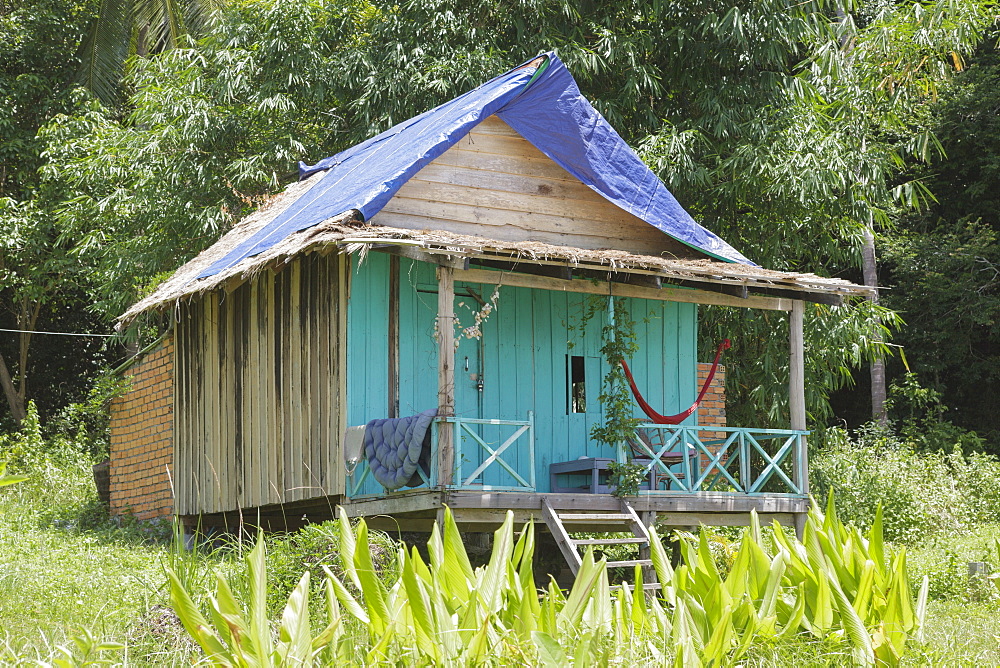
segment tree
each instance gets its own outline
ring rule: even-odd
[[[0,306],[0,317],[9,313],[9,329],[25,330],[18,334],[3,334],[0,340],[0,384],[14,420],[20,421],[24,417],[29,388],[29,356],[33,340],[32,332],[47,308],[55,304],[71,283],[73,260],[57,242],[58,232],[53,223],[51,193],[43,194],[37,171],[44,162],[43,143],[37,136],[38,128],[56,115],[74,110],[79,102],[70,83],[78,61],[66,55],[76,52],[85,24],[92,16],[93,4],[84,0],[28,0],[11,7],[0,0],[0,123]]]
[[[896,211],[920,203],[926,195],[921,183],[907,177],[905,156],[931,157],[935,144],[928,130],[926,106],[952,66],[974,45],[989,19],[984,3],[965,1],[852,4],[818,1],[743,0],[723,6],[709,0],[582,4],[551,0],[529,0],[516,13],[498,4],[469,5],[448,0],[415,0],[382,10],[368,25],[369,40],[344,54],[346,117],[351,140],[357,141],[467,89],[488,76],[554,47],[575,75],[585,95],[640,152],[694,216],[761,264],[781,269],[816,271],[860,279],[863,249],[873,230],[887,229]],[[889,328],[900,321],[878,304],[853,304],[837,309],[819,306],[809,309],[808,387],[810,412],[816,420],[829,415],[828,392],[853,381],[851,369],[885,354]],[[771,315],[720,309],[705,312],[703,342],[739,332],[731,358],[730,396],[746,409],[732,417],[751,423],[785,414],[786,343]]]
[[[104,287],[94,299],[103,313],[115,314],[167,272],[203,248],[292,175],[293,160],[331,154],[448,99],[544,50],[557,49],[588,97],[657,170],[692,214],[763,265],[858,277],[866,231],[885,229],[899,210],[925,201],[923,185],[909,176],[904,156],[930,157],[936,144],[928,131],[930,94],[987,22],[983,8],[971,0],[952,0],[922,5],[877,3],[871,12],[851,6],[849,20],[838,19],[835,1],[738,0],[723,10],[711,0],[579,4],[565,0],[524,0],[515,12],[503,3],[460,3],[453,0],[414,0],[380,8],[364,2],[267,0],[230,6],[209,35],[193,46],[137,60],[129,78],[131,116],[120,120],[95,105],[51,123],[43,134],[49,148],[45,177],[54,189],[70,193],[59,208],[60,232]],[[888,328],[897,322],[891,311],[862,302],[842,308],[809,308],[808,405],[815,420],[829,415],[828,391],[852,382],[851,369],[885,353]],[[739,332],[729,394],[747,408],[734,418],[752,423],[784,414],[786,341],[773,315],[710,309],[703,320],[706,346],[717,334]]]
[[[884,239],[881,245],[886,262],[887,304],[900,312],[910,325],[897,338],[905,349],[909,365],[923,383],[943,395],[943,404],[954,408],[948,419],[964,428],[975,430],[994,444],[1000,439],[1000,421],[989,389],[1000,382],[1000,352],[995,344],[1000,336],[1000,128],[1000,59],[994,37],[983,43],[953,85],[942,91],[942,103],[935,108],[934,127],[947,157],[923,171],[927,185],[937,199],[920,212],[911,212],[903,219],[898,232]]]
[[[80,64],[76,80],[109,107],[117,106],[122,100],[122,83],[127,59],[131,56],[143,56],[178,47],[187,37],[199,38],[208,30],[213,13],[221,8],[223,0],[107,0],[98,0],[98,7],[80,50]]]
[[[190,48],[179,48],[148,58],[136,59],[127,85],[135,91],[129,101],[131,113],[121,120],[98,104],[55,120],[40,132],[47,146],[44,182],[67,194],[58,207],[61,238],[72,240],[74,255],[93,272],[93,308],[111,321],[167,274],[199,252],[296,175],[296,160],[333,153],[343,147],[336,111],[339,106],[334,83],[341,77],[334,55],[355,39],[351,28],[368,6],[347,6],[328,0],[270,0],[233,6],[225,10],[215,30]]]

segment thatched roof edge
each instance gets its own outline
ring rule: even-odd
[[[541,264],[555,264],[613,272],[642,273],[669,279],[745,286],[751,289],[769,288],[811,294],[871,296],[876,290],[840,279],[822,277],[814,274],[777,271],[707,259],[681,259],[635,254],[619,250],[591,250],[530,241],[510,242],[440,231],[404,229],[366,224],[360,221],[354,211],[345,212],[309,229],[293,234],[264,253],[244,260],[217,275],[201,279],[195,278],[208,266],[269,222],[317,181],[315,176],[302,182],[294,184],[235,227],[214,245],[183,266],[154,292],[134,305],[119,318],[118,328],[125,327],[143,312],[164,309],[208,291],[247,280],[265,269],[321,247],[335,247],[343,253],[365,252],[373,246],[400,245],[415,247],[424,253],[494,260],[512,260]]]

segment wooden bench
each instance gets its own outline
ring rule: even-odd
[[[612,487],[601,482],[601,473],[609,470],[609,465],[617,460],[610,458],[600,458],[584,457],[580,459],[550,464],[550,491],[556,493],[577,493],[608,494],[613,491]],[[575,475],[587,475],[590,481],[582,486],[567,486],[559,485],[558,476],[563,475]],[[642,485],[639,489],[647,490],[651,489],[650,484],[654,483],[657,473],[655,468],[650,471],[649,481]],[[647,458],[631,460],[635,463],[645,466],[649,464],[651,460]]]
[[[608,494],[613,491],[612,487],[601,482],[601,473],[609,470],[609,465],[617,460],[610,458],[583,457],[576,460],[554,463],[550,465],[550,491],[554,493],[577,493]],[[653,467],[649,473],[649,480],[639,488],[643,490],[657,490],[660,483],[666,481],[669,489],[669,476],[660,471],[658,467]],[[566,475],[586,475],[589,479],[589,483],[581,486],[567,486],[559,484],[559,476]],[[683,458],[680,453],[665,453],[660,460],[669,464],[679,464]],[[631,462],[645,466],[650,464],[651,459],[635,457]],[[683,479],[684,474],[679,472],[674,475],[679,479]]]

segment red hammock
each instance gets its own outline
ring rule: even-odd
[[[731,347],[730,339],[725,339],[718,347],[716,355],[710,371],[704,384],[695,402],[684,412],[670,416],[665,416],[658,413],[644,400],[636,385],[632,374],[625,360],[620,360],[632,392],[639,406],[654,424],[669,424],[674,425],[679,424],[696,410],[703,399],[713,379],[718,367],[723,351]]]

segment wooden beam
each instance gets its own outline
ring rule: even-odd
[[[816,303],[834,306],[841,306],[844,302],[844,295],[840,293],[830,292],[825,293],[762,287],[751,285],[750,290],[761,295],[787,299],[794,299],[806,302]]]
[[[455,372],[454,365],[455,353],[454,330],[454,282],[455,270],[449,267],[440,266],[437,271],[438,281],[438,306],[437,329],[439,349],[438,370],[438,417],[450,417],[454,415],[455,401]],[[453,424],[441,421],[438,425],[438,484],[444,486],[451,484],[454,460],[453,439]]]
[[[665,286],[659,289],[618,283],[612,283],[611,291],[614,296],[639,298],[688,303],[785,311],[791,310],[793,301],[768,297],[750,296],[746,298],[694,289],[682,289]],[[503,273],[478,269],[454,271],[455,280],[495,285],[502,284],[507,286],[533,288],[555,291],[607,295],[609,290],[606,284],[595,284],[587,280],[572,281],[518,273]]]
[[[399,257],[404,257],[412,260],[431,263],[460,270],[469,269],[470,259],[463,254],[450,254],[442,250],[426,249],[414,245],[394,243],[390,240],[385,244],[378,244],[378,250]],[[347,239],[340,243],[350,242],[353,240]],[[372,244],[373,249],[376,244]]]
[[[804,390],[804,339],[803,335],[804,303],[800,301],[793,301],[789,319],[790,329],[790,362],[789,391],[790,425],[792,429],[801,430],[806,430],[806,414]],[[804,494],[809,493],[807,451],[804,437],[801,442],[798,460],[799,469],[796,473],[796,482]]]
[[[331,487],[334,494],[346,494],[347,484],[343,448],[341,440],[347,425],[348,396],[347,391],[348,310],[350,281],[350,255],[338,254],[336,260],[337,284],[337,296],[335,314],[337,331],[336,340],[336,367],[335,374],[337,390],[335,399],[338,417],[337,430],[334,435],[333,451],[334,455],[330,465],[333,479]]]

